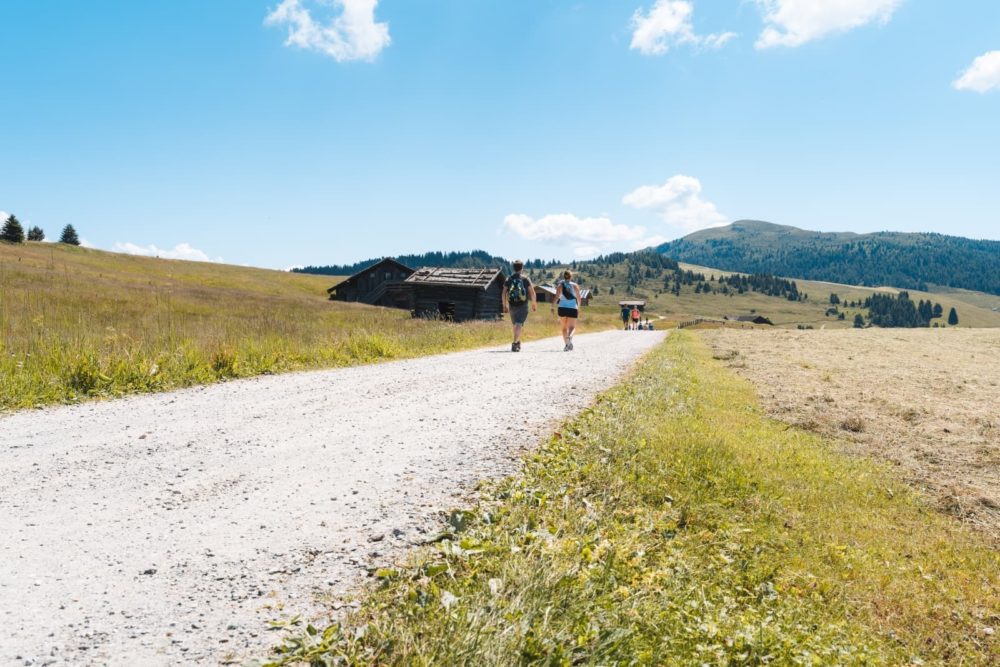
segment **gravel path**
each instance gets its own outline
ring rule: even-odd
[[[457,505],[475,480],[512,472],[521,449],[534,443],[551,425],[590,402],[595,393],[613,384],[638,357],[664,338],[664,332],[610,332],[579,336],[574,353],[563,353],[556,339],[526,344],[521,355],[490,349],[356,368],[266,377],[165,394],[13,414],[0,421],[0,664],[35,665],[58,664],[131,665],[216,664],[258,653],[276,641],[267,622],[297,614],[322,622],[364,579],[369,568],[390,562],[411,544],[440,529],[441,512]]]

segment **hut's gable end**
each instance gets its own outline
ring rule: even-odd
[[[398,295],[393,296],[390,292],[395,292],[394,287],[399,285],[414,273],[413,269],[404,265],[392,258],[386,258],[372,266],[368,267],[329,289],[331,300],[359,302],[375,305],[384,305],[398,307]]]

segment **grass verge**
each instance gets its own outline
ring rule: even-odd
[[[516,664],[826,665],[995,664],[1000,660],[1000,558],[971,533],[934,512],[878,463],[841,456],[826,440],[763,417],[751,386],[723,369],[696,335],[680,332],[648,358],[635,378],[601,396],[593,407],[566,425],[531,457],[521,475],[484,488],[477,506],[455,517],[455,531],[396,569],[376,572],[379,582],[355,613],[328,629],[296,628],[267,664],[357,665]]]

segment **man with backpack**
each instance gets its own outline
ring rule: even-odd
[[[535,291],[530,279],[522,274],[524,263],[520,260],[516,260],[512,263],[513,274],[506,279],[502,293],[503,313],[509,313],[513,327],[513,342],[511,348],[511,352],[521,352],[521,334],[529,312],[529,302],[532,311],[537,311],[537,300]]]

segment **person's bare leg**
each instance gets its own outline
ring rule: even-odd
[[[523,329],[523,325],[519,324],[515,324],[513,327],[513,333],[514,343],[520,343]]]

